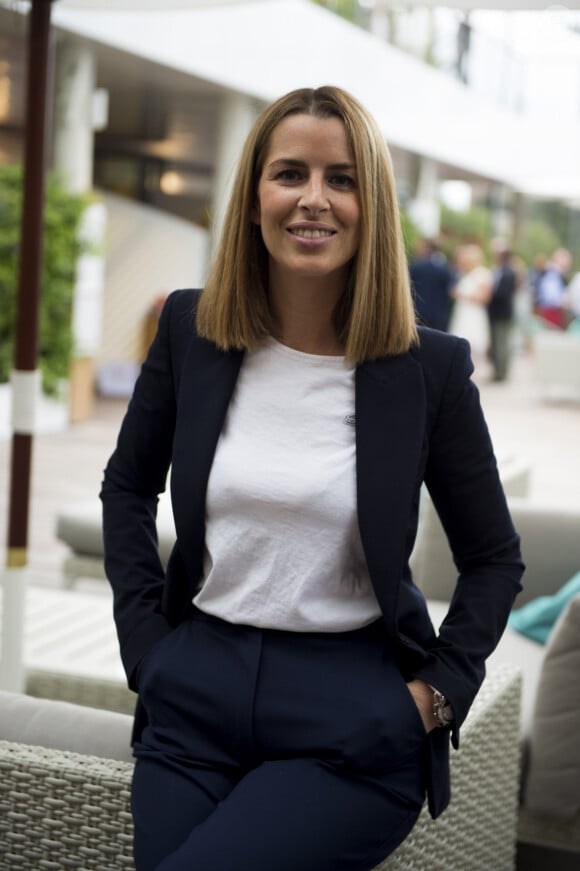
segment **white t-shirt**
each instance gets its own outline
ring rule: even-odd
[[[346,364],[343,358],[305,354],[267,338],[255,352],[247,351],[218,444],[210,475],[206,503],[206,545],[203,586],[193,600],[198,608],[230,622],[293,631],[345,631],[361,627],[380,617],[380,609],[371,585],[359,535],[356,506],[354,366]]]

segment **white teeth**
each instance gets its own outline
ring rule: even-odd
[[[293,234],[301,237],[314,239],[318,238],[328,237],[334,234],[330,231],[318,229],[296,228],[292,230]]]

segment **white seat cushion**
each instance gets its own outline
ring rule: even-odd
[[[130,746],[132,718],[128,715],[62,702],[0,691],[0,740],[9,741],[130,762],[132,758]]]

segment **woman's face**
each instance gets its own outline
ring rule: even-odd
[[[458,268],[464,273],[468,273],[481,264],[481,258],[477,247],[468,245],[466,246],[462,246],[458,251]]]
[[[269,254],[271,283],[290,278],[321,278],[336,277],[338,290],[342,291],[347,279],[350,261],[358,250],[360,238],[360,203],[355,162],[342,121],[335,117],[323,119],[304,114],[292,114],[283,119],[272,133],[258,185],[257,202],[252,218],[261,228],[262,238]]]

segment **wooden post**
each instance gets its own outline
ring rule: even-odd
[[[23,202],[21,227],[14,371],[12,375],[12,421],[13,429],[10,479],[7,554],[2,611],[2,640],[0,664],[0,687],[17,691],[24,688],[23,651],[23,629],[26,567],[28,562],[28,527],[33,439],[39,376],[37,369],[41,283],[43,252],[43,220],[46,174],[47,132],[50,116],[52,69],[50,22],[52,0],[33,0],[29,15],[27,96]]]

